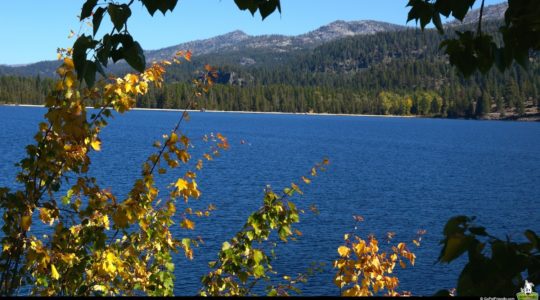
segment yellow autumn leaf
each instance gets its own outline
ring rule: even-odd
[[[184,190],[188,188],[188,182],[185,180],[181,178],[175,183],[175,187],[176,187],[178,191],[180,191]]]
[[[185,147],[188,147],[189,143],[189,139],[184,135],[183,134],[180,138],[180,139],[182,143]]]
[[[22,216],[21,221],[21,226],[24,231],[28,231],[32,222],[31,217],[32,216]]]
[[[40,214],[40,218],[42,222],[46,224],[49,223],[49,225],[53,225],[51,224],[55,221],[54,220],[51,216],[51,212],[49,209],[45,208],[40,208],[39,210]]]
[[[302,176],[302,180],[307,184],[310,184],[311,182],[312,181],[304,176]]]
[[[124,209],[118,209],[117,211],[113,213],[112,217],[114,222],[115,222],[115,225],[121,228],[124,228],[128,226],[128,222],[129,222],[127,215]]]
[[[71,70],[75,69],[74,68],[74,63],[72,59],[67,57],[65,58],[64,59],[64,63],[65,67]]]
[[[60,278],[60,274],[58,272],[56,268],[52,263],[51,266],[51,277],[56,280],[58,280]]]
[[[176,143],[178,140],[178,135],[174,132],[173,132],[170,137],[170,143]]]
[[[360,242],[354,245],[355,253],[356,251],[357,255],[359,255],[363,254],[365,250],[365,244],[362,240],[362,242]]]
[[[63,90],[64,86],[62,81],[58,80],[60,81],[57,81],[55,85],[55,89],[56,91],[60,91]]]
[[[195,223],[192,221],[188,219],[184,219],[181,223],[181,227],[191,230],[193,230],[195,227]]]
[[[197,170],[201,170],[203,166],[203,161],[200,159],[199,159],[196,166]]]
[[[295,183],[291,183],[291,188],[293,189],[300,194],[304,194],[303,193]]]
[[[341,257],[347,257],[349,255],[350,251],[351,250],[347,247],[345,246],[341,246],[338,248],[338,252]]]
[[[101,143],[100,141],[96,139],[97,140],[92,141],[90,145],[91,145],[92,149],[95,151],[100,151],[101,149]]]
[[[179,159],[182,160],[183,163],[187,163],[191,157],[190,156],[188,152],[184,150],[180,150],[177,155],[178,155]]]
[[[66,76],[64,80],[64,83],[67,88],[68,88],[72,87],[74,83],[74,79],[70,76]]]

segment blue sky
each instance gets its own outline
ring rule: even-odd
[[[408,9],[406,8],[407,0],[282,0],[282,14],[275,14],[262,21],[259,15],[252,17],[249,12],[237,10],[233,0],[181,0],[173,13],[169,13],[164,17],[158,11],[152,19],[137,0],[132,6],[133,14],[128,25],[130,31],[146,50],[157,49],[193,40],[208,38],[238,29],[252,35],[268,34],[273,33],[291,35],[304,33],[336,20],[362,20],[369,19],[405,25]],[[77,16],[84,0],[19,0],[15,1],[0,1],[0,64],[20,64],[55,59],[57,47],[68,47],[74,42],[68,38],[70,30],[77,32],[90,31],[89,27],[79,22]],[[487,4],[500,3],[504,0],[486,0]],[[414,21],[407,24],[414,27]],[[103,23],[102,28],[107,25]]]

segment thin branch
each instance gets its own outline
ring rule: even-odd
[[[148,175],[151,175],[161,158],[166,148],[172,137],[172,134],[166,141],[163,145],[159,153],[157,158],[153,163],[152,167]],[[191,101],[184,110],[180,118],[175,127],[171,132],[171,133],[175,133],[179,128],[184,118],[187,113],[187,110],[191,109],[192,105],[193,102]]]
[[[482,33],[482,20],[483,16],[484,4],[485,0],[482,0],[480,11],[478,27],[477,31],[477,35],[481,35]]]

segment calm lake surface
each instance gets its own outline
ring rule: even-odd
[[[430,295],[442,288],[455,288],[459,270],[463,267],[464,259],[446,265],[434,264],[441,249],[442,227],[451,216],[462,214],[477,217],[477,223],[487,227],[489,232],[502,238],[507,234],[513,239],[523,240],[522,233],[526,228],[540,232],[540,215],[538,209],[538,196],[540,185],[540,123],[399,118],[218,113],[190,113],[191,120],[181,126],[196,145],[205,146],[200,141],[204,134],[220,132],[228,138],[232,148],[215,161],[206,163],[197,180],[203,194],[194,207],[205,207],[211,202],[219,208],[209,218],[197,220],[195,235],[203,237],[205,244],[195,250],[195,259],[189,263],[180,252],[176,257],[176,295],[194,295],[200,289],[199,278],[208,271],[207,262],[216,259],[221,243],[229,239],[240,229],[250,213],[262,204],[263,188],[269,183],[277,192],[292,182],[300,183],[300,176],[309,174],[310,168],[325,156],[331,160],[329,168],[304,189],[304,195],[292,199],[308,212],[311,204],[317,205],[321,214],[305,213],[297,227],[304,234],[298,241],[279,245],[274,267],[282,275],[295,275],[306,270],[313,262],[326,262],[325,271],[313,277],[301,287],[305,295],[336,295],[340,292],[333,283],[334,272],[331,267],[344,234],[354,229],[353,215],[361,215],[365,219],[356,232],[364,237],[371,233],[382,239],[388,230],[396,233],[395,241],[406,241],[417,255],[417,264],[412,268],[398,271],[401,290],[407,290],[416,295]],[[142,161],[153,152],[152,143],[173,128],[181,112],[135,111],[116,117],[102,133],[102,151],[93,155],[91,174],[97,177],[102,187],[111,187],[114,193],[124,196],[139,175]],[[15,186],[14,178],[17,171],[13,164],[23,157],[24,146],[30,142],[46,109],[21,107],[0,107],[0,186]],[[428,230],[419,249],[411,242],[419,228]],[[167,175],[160,182],[162,188],[184,173],[181,169]],[[190,234],[178,228],[176,233],[179,238]],[[194,157],[204,149],[197,147]]]

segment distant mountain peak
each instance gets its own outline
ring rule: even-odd
[[[401,29],[404,27],[398,25],[389,23],[371,20],[350,21],[338,20],[333,22],[326,25],[322,26],[317,29],[307,33],[306,34],[317,32],[323,32],[336,31],[342,33],[347,33],[351,35],[368,34],[375,32],[381,31],[385,31],[389,29]]]
[[[405,29],[406,27],[394,24],[383,22],[370,20],[352,21],[337,20],[305,34],[299,36],[302,40],[309,42],[311,39],[311,43],[318,43],[325,42],[345,37],[360,35],[374,34],[379,32],[388,31],[393,31]]]
[[[244,39],[250,37],[250,35],[246,34],[244,31],[240,30],[236,30],[216,37],[227,38],[240,39]]]

